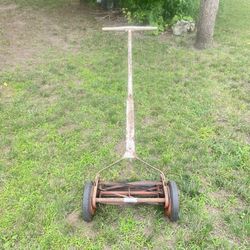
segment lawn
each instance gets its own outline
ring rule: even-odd
[[[157,36],[150,34],[136,34],[133,43],[134,76],[136,107],[136,132],[137,154],[164,172],[168,179],[175,180],[180,190],[180,220],[174,224],[164,218],[162,208],[153,206],[134,206],[128,207],[100,206],[92,223],[88,224],[81,219],[81,203],[84,182],[94,178],[96,172],[119,157],[123,151],[125,123],[126,73],[126,33],[107,33],[100,31],[103,25],[115,25],[115,20],[96,19],[97,12],[86,6],[80,7],[77,1],[55,0],[34,1],[28,0],[0,0],[0,189],[0,249],[250,249],[250,37],[250,0],[224,0],[216,26],[214,48],[203,51],[193,50],[194,34],[176,38],[168,34]],[[120,179],[124,178],[143,179],[160,178],[152,172],[141,172],[141,165],[134,169],[118,167],[103,175],[105,179]]]

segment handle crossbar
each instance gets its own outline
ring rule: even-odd
[[[157,30],[157,27],[149,26],[121,26],[119,27],[103,27],[102,30],[105,31],[130,31],[128,30],[133,31],[150,31]]]

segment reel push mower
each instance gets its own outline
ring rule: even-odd
[[[87,222],[92,221],[94,215],[98,204],[110,204],[114,205],[137,204],[158,204],[163,206],[165,216],[169,218],[172,221],[177,221],[179,217],[179,206],[178,189],[176,183],[173,181],[166,181],[164,173],[160,170],[141,159],[136,155],[135,146],[135,134],[134,111],[133,86],[132,75],[132,32],[137,31],[149,31],[156,30],[156,27],[144,26],[125,26],[121,27],[107,27],[103,28],[103,31],[123,31],[128,32],[128,92],[126,106],[126,148],[122,158],[107,166],[102,169],[97,173],[94,182],[87,182],[84,187],[82,206],[83,219]],[[106,182],[101,180],[100,175],[102,172],[125,160],[134,161],[138,161],[147,167],[152,169],[160,174],[160,177],[158,181],[145,181],[123,182]]]

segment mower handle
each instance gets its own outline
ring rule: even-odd
[[[103,27],[102,30],[105,31],[148,31],[157,30],[157,27],[149,26],[121,26],[117,27]]]
[[[128,33],[128,93],[126,109],[126,149],[123,158],[134,159],[136,158],[135,145],[135,141],[134,108],[133,91],[132,70],[132,35],[133,31],[148,31],[157,30],[157,27],[147,26],[121,26],[119,27],[103,27],[102,30],[105,31],[124,31]]]

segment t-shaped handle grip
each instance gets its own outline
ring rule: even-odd
[[[118,27],[103,27],[102,30],[105,31],[150,31],[157,30],[157,27],[149,26],[122,26]]]

